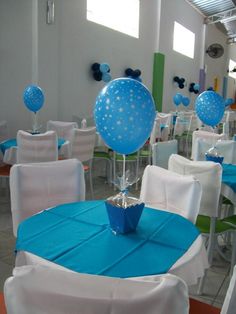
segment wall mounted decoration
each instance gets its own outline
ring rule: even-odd
[[[91,69],[93,73],[93,78],[97,81],[101,81],[101,80],[105,82],[109,82],[111,79],[110,71],[110,67],[109,64],[105,63],[98,63],[96,62],[92,64]]]
[[[138,69],[134,70],[130,68],[127,68],[125,71],[125,75],[129,78],[135,79],[141,82],[142,82],[142,79],[140,78],[141,74],[141,70]]]
[[[177,76],[176,75],[173,79],[173,80],[181,90],[182,89],[184,88],[185,79],[183,78],[181,78]]]
[[[198,94],[200,89],[200,85],[196,83],[192,82],[191,84],[190,82],[189,88],[189,92],[194,92],[192,93]]]

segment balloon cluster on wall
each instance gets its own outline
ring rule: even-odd
[[[181,89],[185,88],[184,87],[185,79],[183,78],[181,78],[177,76],[176,75],[173,79],[174,82],[177,83],[178,87]]]
[[[141,74],[141,70],[138,69],[134,70],[130,68],[127,68],[125,71],[125,75],[129,78],[135,79],[141,82],[142,82],[142,79],[140,78]]]
[[[93,72],[93,78],[97,81],[101,81],[101,80],[105,82],[109,82],[111,79],[110,71],[110,67],[109,64],[105,63],[101,63],[101,64],[96,62],[92,64],[91,69]]]
[[[196,83],[192,82],[194,83],[190,83],[189,88],[189,92],[194,92],[192,93],[198,94],[200,89],[200,85]]]
[[[207,91],[214,91],[214,88],[210,86],[210,87],[207,88]]]
[[[190,99],[189,98],[185,96],[180,93],[176,93],[173,98],[173,101],[176,106],[178,106],[182,103],[186,108],[190,103]]]
[[[202,93],[196,98],[195,103],[195,110],[198,117],[204,124],[214,127],[215,126],[220,122],[223,117],[225,108],[225,103],[223,97],[221,96],[217,93],[213,91],[205,91]]]

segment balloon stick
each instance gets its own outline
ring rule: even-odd
[[[38,119],[37,112],[34,112],[33,115],[33,124],[32,129],[33,133],[37,132],[38,128]]]
[[[124,195],[126,187],[125,182],[126,184],[125,180],[126,182],[125,173],[125,167],[126,157],[124,153],[123,156],[123,168],[122,183],[122,191]],[[125,199],[123,196],[122,202],[122,206],[125,207]]]

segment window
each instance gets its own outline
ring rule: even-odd
[[[229,62],[229,70],[228,74],[230,78],[231,77],[235,79],[236,79],[236,62],[230,59]]]
[[[194,57],[195,36],[195,34],[180,24],[176,22],[174,24],[174,31],[173,50],[174,50],[193,59]]]
[[[126,34],[138,38],[139,36],[139,10],[140,0],[87,0],[87,20],[97,23],[110,28]]]

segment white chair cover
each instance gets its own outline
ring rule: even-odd
[[[59,138],[62,138],[66,140],[71,140],[71,132],[74,128],[78,128],[78,124],[75,122],[71,122],[57,121],[49,120],[47,123],[47,130],[52,130],[56,132]]]
[[[221,139],[227,139],[227,138],[226,134],[218,134],[211,132],[200,130],[193,132],[192,143],[192,148],[191,159],[196,160],[197,160],[196,155],[196,147],[197,139],[200,138],[205,140],[210,143],[211,143],[211,146],[215,145],[216,142]]]
[[[170,127],[167,123],[169,118],[167,117],[166,119],[160,118],[158,115],[157,118],[155,120],[154,127],[151,134],[151,140],[152,138],[152,133],[155,134],[155,140],[167,141],[169,136],[170,131]]]
[[[146,205],[151,207],[176,213],[183,216],[191,221],[195,223],[199,210],[201,196],[201,192],[202,194],[200,183],[192,176],[186,176],[180,175],[157,166],[147,166],[145,169],[142,181],[141,191],[140,194],[140,198]]]
[[[174,128],[174,133],[173,131],[174,138],[177,134],[177,136],[181,136],[184,132],[192,132],[200,128],[201,126],[201,122],[193,110],[188,112],[177,112],[177,116]]]
[[[85,120],[86,120],[86,127],[90,127],[95,126],[94,116],[93,118],[93,116],[87,117],[84,116],[82,117],[76,115],[72,115],[72,121],[76,122],[79,127],[80,129],[80,127],[83,128],[82,125],[83,125],[82,121]]]
[[[223,156],[224,158],[223,162],[226,163],[236,164],[236,141],[230,140],[219,140],[215,143],[214,147],[215,146],[217,150],[219,155]],[[212,143],[204,139],[200,138],[199,137],[196,141],[195,150],[194,160],[203,161],[205,161],[205,153],[212,147]]]
[[[85,194],[84,171],[81,162],[75,159],[62,160],[62,161],[27,164],[17,164],[12,167],[10,173],[10,185],[11,207],[13,223],[13,232],[16,237],[18,224],[27,217],[47,208],[61,204],[66,203],[79,201],[85,199]]]
[[[168,169],[168,161],[171,154],[177,154],[178,147],[178,143],[177,140],[169,140],[171,141],[158,142],[152,145],[152,164],[163,168]]]
[[[49,131],[45,133],[33,135],[20,129],[17,133],[17,146],[18,144],[17,153],[17,163],[26,163],[41,162],[56,161],[58,158],[58,145],[57,136],[54,131]]]
[[[178,277],[171,275],[161,275],[157,277],[156,281],[138,281],[126,279],[119,279],[107,277],[75,273],[51,268],[44,266],[35,265],[21,267],[13,269],[13,276],[7,279],[4,286],[4,294],[7,311],[8,314],[93,314],[101,313],[106,314],[188,314],[189,308],[188,293],[186,284]]]
[[[234,266],[234,269],[226,295],[222,308],[220,313],[223,314],[235,314],[236,310],[236,266]]]
[[[221,184],[222,168],[220,164],[208,161],[191,161],[177,154],[172,154],[169,159],[169,170],[184,175],[192,175],[198,179],[201,184],[202,188],[202,196],[200,206],[200,214],[205,215],[212,217],[218,217],[218,207],[221,188]]]
[[[72,137],[71,141],[72,145],[72,158],[76,158],[83,162],[91,160],[93,157],[94,150],[96,137],[96,127],[89,127],[91,128],[81,129],[73,129],[72,133]]]

